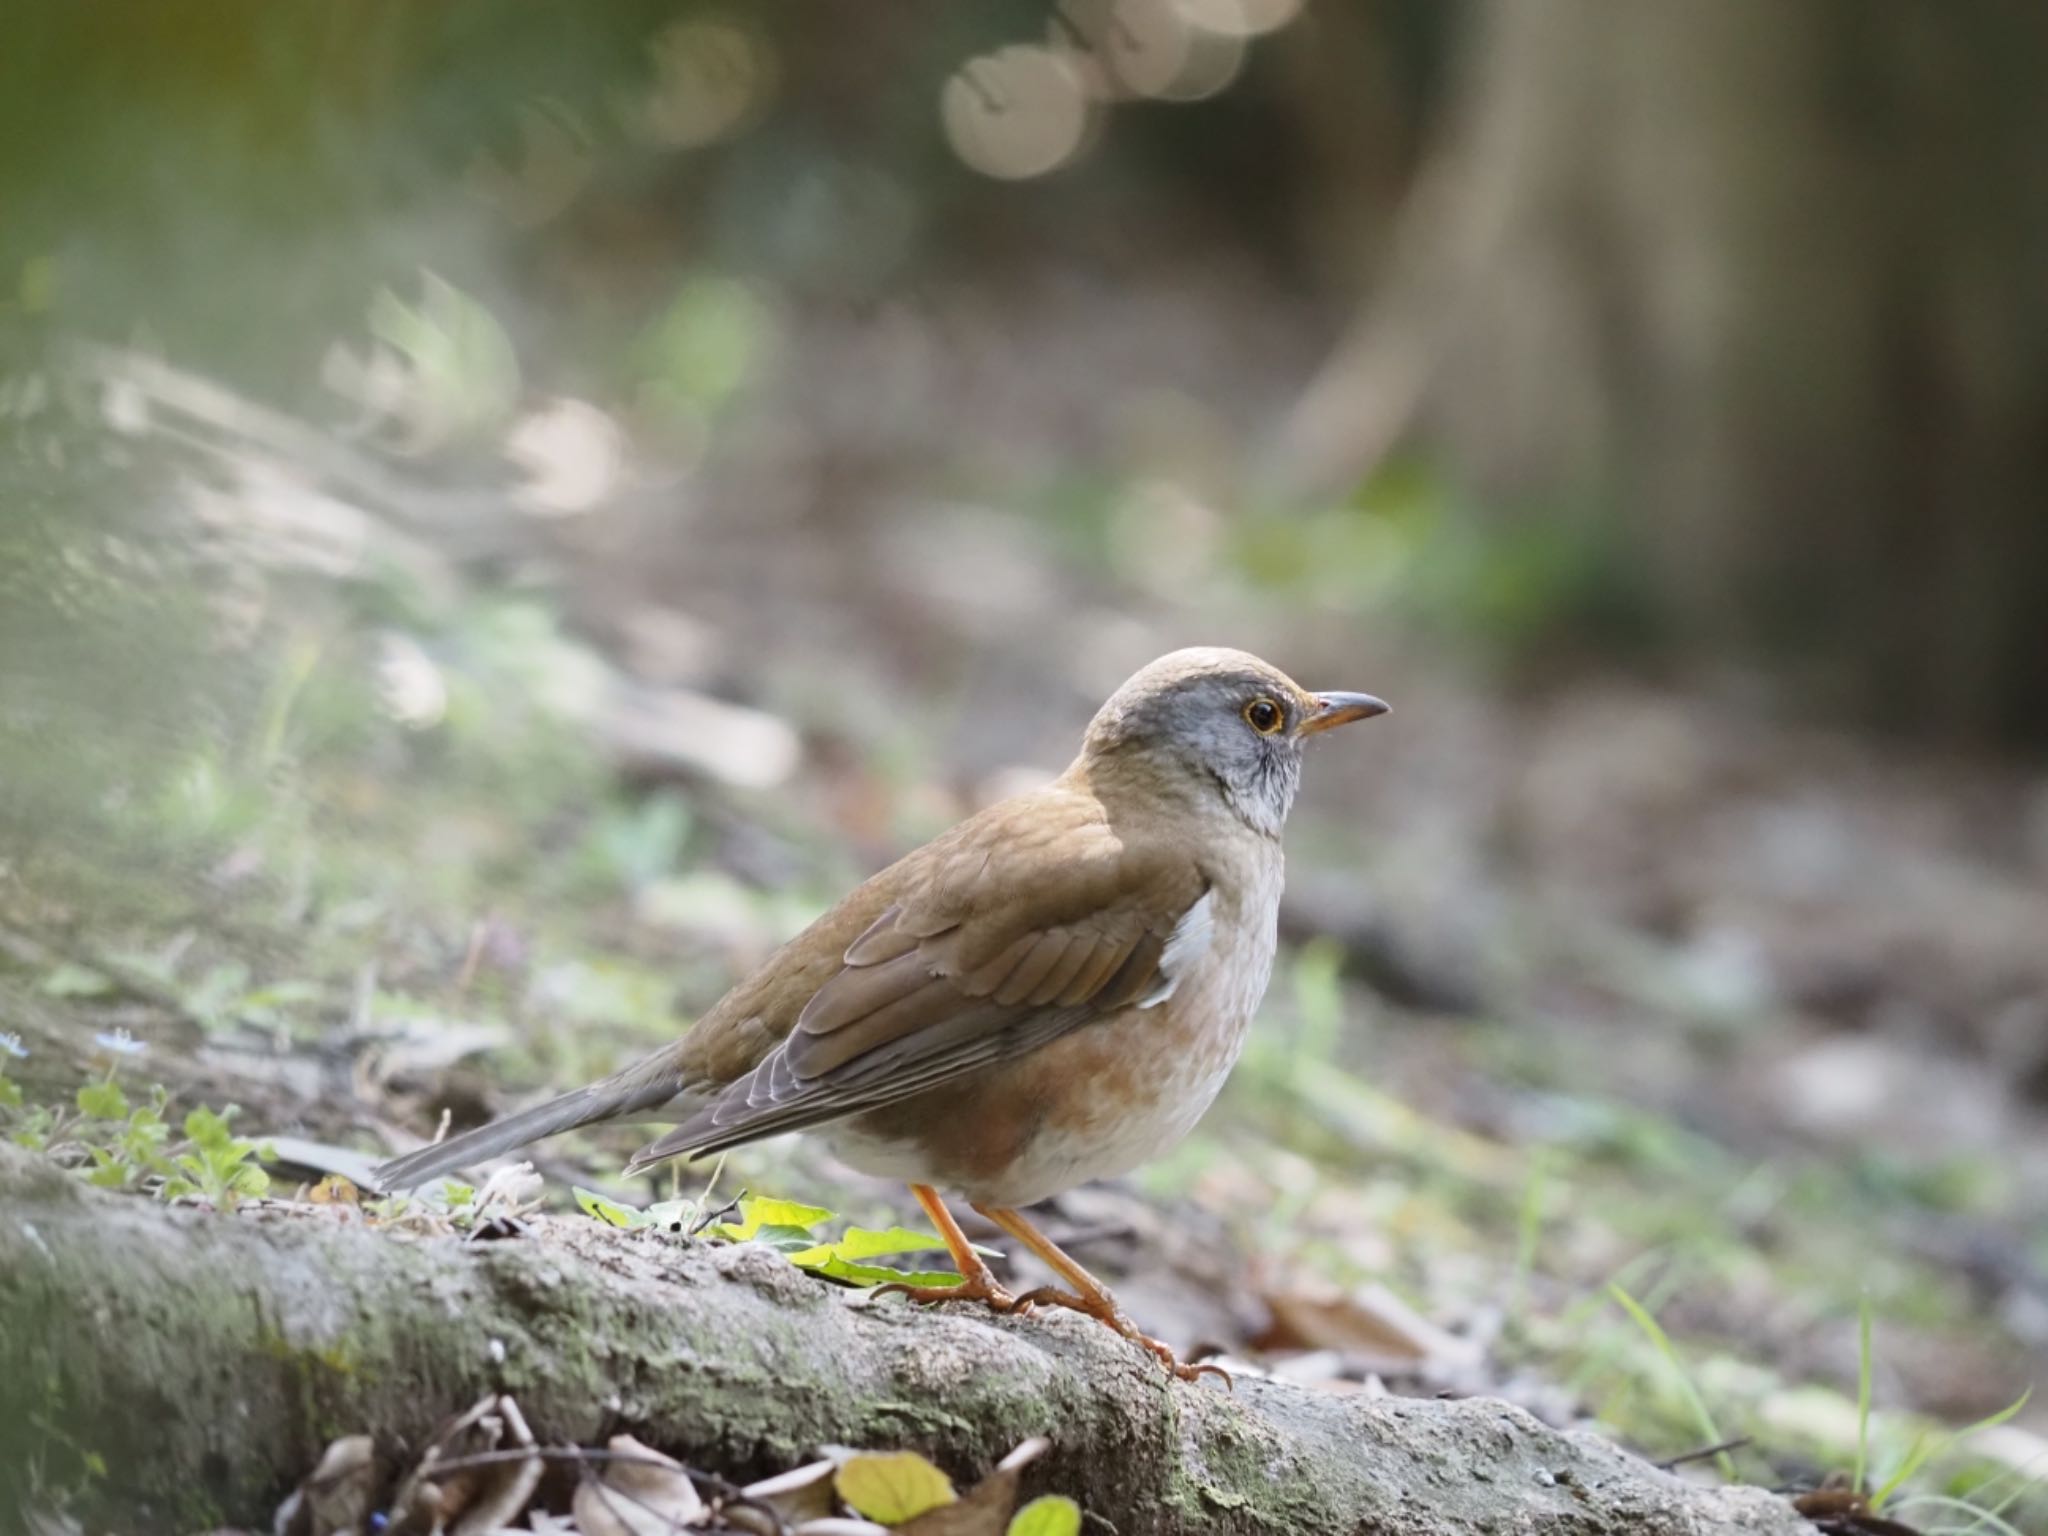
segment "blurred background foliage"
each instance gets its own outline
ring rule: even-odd
[[[1075,1197],[1153,1324],[1356,1386],[1504,1391],[1557,1418],[1588,1411],[1661,1451],[1699,1443],[1703,1401],[1757,1478],[1814,1475],[1849,1459],[1858,1373],[1874,1370],[1891,1466],[1925,1417],[1963,1423],[2011,1403],[2048,1358],[2048,722],[2048,176],[2048,10],[2021,0],[1462,0],[984,0],[975,4],[278,5],[17,6],[0,57],[0,992],[8,1077],[46,1110],[110,1067],[194,1102],[244,1104],[242,1126],[377,1151],[646,1050],[864,871],[1063,758],[1088,711],[1126,672],[1171,644],[1244,643],[1314,684],[1375,688],[1400,714],[1312,766],[1285,919],[1292,954],[1234,1091],[1186,1152],[1129,1191]],[[2048,1468],[2033,1407],[1916,1487],[2004,1511]],[[814,1188],[846,1176],[785,1149],[739,1171]],[[552,1167],[592,1182],[627,1144],[599,1139]]]

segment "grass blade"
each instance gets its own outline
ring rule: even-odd
[[[1718,1444],[1725,1440],[1705,1400],[1671,1340],[1649,1311],[1618,1283],[1609,1286],[1609,1295],[1631,1318],[1666,1362],[1708,1444]],[[1732,1458],[1725,1451],[1716,1455],[1716,1464],[1725,1480],[1732,1482],[1737,1480]]]
[[[1851,1488],[1859,1493],[1867,1492],[1866,1475],[1868,1466],[1869,1426],[1872,1395],[1873,1359],[1872,1318],[1868,1293],[1859,1299],[1859,1367],[1857,1411],[1858,1419],[1856,1456]]]

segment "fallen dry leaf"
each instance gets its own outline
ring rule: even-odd
[[[365,1434],[340,1437],[329,1445],[312,1471],[278,1509],[273,1528],[278,1536],[340,1536],[361,1531],[373,1510],[376,1488],[373,1439]]]
[[[1390,1373],[1427,1367],[1464,1367],[1477,1363],[1478,1346],[1431,1323],[1383,1286],[1367,1285],[1347,1291],[1301,1283],[1268,1291],[1264,1298],[1272,1313],[1273,1324],[1255,1343],[1261,1348],[1273,1350],[1335,1350],[1368,1369]]]
[[[522,1414],[509,1396],[490,1395],[442,1428],[402,1485],[393,1502],[390,1529],[394,1536],[446,1531],[449,1536],[482,1536],[509,1524],[523,1512],[542,1478],[543,1464]],[[532,1452],[511,1460],[468,1466],[460,1465],[467,1457],[503,1450]]]
[[[578,1486],[573,1501],[573,1514],[583,1536],[663,1536],[700,1520],[705,1508],[686,1470],[678,1462],[642,1444],[630,1435],[617,1435],[607,1443],[613,1456],[599,1476],[585,1478]]]
[[[789,1525],[827,1517],[834,1512],[834,1478],[838,1465],[830,1460],[821,1460],[746,1486],[742,1491],[747,1498],[768,1507],[778,1519]],[[762,1520],[761,1511],[735,1504],[725,1510],[725,1519],[736,1525],[746,1525],[749,1516]]]

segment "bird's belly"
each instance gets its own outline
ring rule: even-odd
[[[837,1155],[861,1172],[940,1186],[984,1206],[1024,1206],[1087,1182],[1126,1173],[1181,1141],[1212,1102],[1235,1063],[1271,968],[1271,935],[1254,933],[1236,955],[1212,952],[1167,1001],[1151,1009],[1132,1008],[1070,1033],[1018,1059],[832,1126],[824,1133]]]

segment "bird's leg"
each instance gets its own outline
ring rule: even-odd
[[[1036,1289],[1017,1299],[1020,1305],[1044,1304],[1083,1312],[1153,1353],[1179,1378],[1192,1381],[1204,1374],[1216,1374],[1229,1384],[1230,1374],[1216,1365],[1181,1363],[1169,1345],[1143,1333],[1121,1308],[1113,1294],[1089,1271],[1036,1229],[1020,1212],[1015,1209],[975,1205],[974,1209],[1025,1245],[1075,1288],[1074,1294],[1051,1287]]]
[[[1032,1308],[1005,1289],[973,1248],[934,1187],[912,1183],[909,1188],[942,1237],[963,1279],[957,1286],[917,1286],[902,1282],[891,1282],[875,1287],[873,1294],[902,1294],[919,1303],[966,1300],[983,1302],[998,1313],[1028,1313]]]

